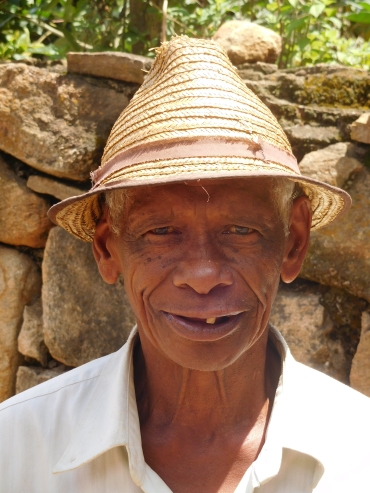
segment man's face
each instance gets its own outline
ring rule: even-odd
[[[273,300],[277,290],[286,244],[286,234],[267,179],[239,180],[232,179],[183,184],[172,184],[154,187],[134,188],[122,221],[122,231],[118,237],[110,233],[106,243],[117,271],[122,274],[129,299],[136,316],[140,335],[163,355],[184,367],[208,371],[221,369],[231,364],[243,353],[251,348],[265,330]]]

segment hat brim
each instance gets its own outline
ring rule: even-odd
[[[227,158],[223,157],[216,160],[212,158],[206,159],[202,158],[199,162],[187,166],[182,162],[178,162],[176,166],[163,163],[145,163],[145,167],[139,172],[134,170],[102,184],[84,194],[66,199],[51,207],[47,216],[55,223],[76,237],[87,242],[92,242],[97,224],[102,214],[101,204],[99,200],[99,195],[108,191],[134,187],[151,186],[203,179],[216,179],[276,177],[286,178],[299,184],[304,192],[311,201],[313,217],[311,230],[315,230],[327,225],[344,214],[351,207],[351,199],[348,193],[338,188],[322,182],[285,169],[277,163],[269,163],[268,169],[265,162],[255,159]]]

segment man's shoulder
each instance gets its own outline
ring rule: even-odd
[[[370,413],[370,399],[364,395],[344,384],[324,374],[299,363],[295,362],[288,377],[287,404],[284,408],[288,448],[292,448],[314,456],[325,466],[325,478],[331,481],[336,477],[341,477],[342,471],[346,478],[350,477],[362,478],[368,474],[368,465],[370,461],[370,450],[368,446],[370,439],[369,417]]]
[[[86,392],[80,392],[76,391],[76,387],[84,387],[87,392],[94,387],[94,382],[100,375],[106,363],[113,355],[108,355],[92,361],[49,380],[12,397],[0,404],[0,420],[4,411],[26,406],[37,406],[39,401],[43,401],[42,406],[44,407],[47,400],[51,402],[56,399],[63,403],[63,394],[73,392],[77,400],[79,396],[86,398]]]
[[[370,413],[370,398],[350,387],[325,374],[300,363],[296,363],[289,400],[291,407],[310,421],[311,433],[315,433],[315,429],[323,436],[337,435],[339,427],[341,429],[342,439],[348,438],[349,442],[362,439],[366,434],[370,440],[370,428],[368,424]],[[351,430],[363,427],[362,436],[354,436]]]
[[[321,372],[300,363],[296,362],[296,374],[294,378],[300,389],[305,401],[309,400],[313,407],[319,406],[322,412],[330,412],[334,409],[340,414],[341,410],[348,409],[363,409],[368,413],[370,409],[370,398],[347,385]]]
[[[23,484],[30,484],[29,491],[65,491],[68,477],[53,473],[70,446],[76,455],[63,465],[65,471],[75,470],[71,465],[78,456],[80,465],[87,463],[110,448],[111,443],[121,445],[124,441],[125,433],[128,427],[122,418],[125,412],[120,412],[124,388],[131,376],[130,347],[126,344],[116,352],[86,364],[17,395],[1,404],[0,409],[0,492],[23,491]],[[118,424],[123,427],[117,431],[113,422],[118,414]]]

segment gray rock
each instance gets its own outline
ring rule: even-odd
[[[308,153],[325,147],[340,141],[341,139],[339,130],[335,127],[330,126],[326,127],[318,127],[307,125],[296,125],[289,128],[285,128],[286,133],[291,144],[294,153],[298,160],[301,160],[304,155]]]
[[[74,186],[68,185],[56,180],[49,178],[41,176],[35,175],[31,175],[27,181],[27,187],[36,192],[53,196],[58,199],[61,200],[84,193],[84,191]]]
[[[274,94],[275,96],[307,106],[316,105],[337,108],[357,108],[363,110],[369,108],[370,78],[368,71],[349,67],[320,64],[312,67],[304,67],[303,71],[301,67],[286,70],[282,70],[266,77],[278,83]]]
[[[350,140],[349,128],[351,123],[357,119],[361,113],[360,110],[348,108],[336,108],[312,105],[312,106],[297,105],[297,110],[300,118],[303,123],[329,127],[337,127],[343,140]]]
[[[272,93],[280,99],[282,99],[297,103],[297,96],[300,92],[304,86],[305,82],[305,77],[283,71],[280,71],[265,78],[268,80],[275,83],[275,87],[273,87]]]
[[[282,43],[281,37],[273,31],[258,24],[251,23],[247,21],[235,20],[231,20],[222,24],[213,37],[226,51],[231,61],[235,65],[239,65],[247,62],[251,63],[261,61],[259,62],[275,63],[281,51]]]
[[[343,348],[339,340],[334,340],[330,337],[334,329],[334,325],[328,313],[320,303],[320,293],[315,286],[303,285],[297,290],[289,286],[281,285],[273,306],[270,318],[270,322],[279,329],[286,340],[294,358],[300,362],[325,373],[343,382],[348,382],[348,373],[346,367],[346,356]]]
[[[364,166],[355,158],[348,155],[351,150],[352,144],[348,143],[338,143],[329,146],[323,149],[306,154],[303,159],[299,164],[300,170],[302,174],[338,187],[343,187],[352,173],[360,171]]]
[[[120,281],[113,285],[105,284],[101,278],[94,260],[90,244],[84,243],[76,239],[60,228],[54,228],[51,232],[46,246],[43,264],[43,286],[42,293],[45,342],[52,356],[57,360],[69,366],[77,366],[117,350],[126,340],[130,331],[134,324],[134,318],[125,294],[123,285]]]
[[[339,133],[341,140],[350,140],[350,126],[361,114],[360,110],[345,108],[337,108],[314,106],[305,106],[275,97],[270,92],[274,92],[268,81],[261,81],[257,82],[248,80],[244,83],[264,102],[278,120],[288,134],[293,124],[298,125],[314,125],[319,128],[328,127],[337,128],[337,134],[334,134],[337,140]],[[307,146],[308,151],[300,152],[299,160],[303,158],[305,152],[311,152],[313,149]],[[331,143],[329,142],[321,144],[319,140],[317,148],[321,148]],[[302,141],[302,136],[299,136],[300,139],[298,143]]]
[[[245,63],[237,66],[238,73],[240,77],[248,83],[248,81],[263,81],[258,84],[255,84],[255,87],[259,88],[262,84],[262,86],[266,84],[263,83],[266,74],[270,74],[277,71],[278,69],[277,65],[263,62],[257,62],[255,63]]]
[[[339,140],[350,140],[351,124],[357,120],[369,106],[370,78],[367,71],[339,66],[335,67],[322,64],[310,67],[271,71],[270,73],[259,69],[256,64],[244,64],[237,67],[240,74],[249,88],[258,95],[274,114],[285,130],[289,132],[292,126],[310,124],[315,127],[330,127],[337,128],[340,138],[331,139],[323,143],[319,141],[306,145],[304,141],[305,136],[298,135],[299,142],[294,144],[298,159],[302,159],[305,153],[316,150]],[[316,135],[313,139],[317,141]]]
[[[351,139],[363,143],[370,144],[370,113],[363,113],[351,126]]]
[[[127,53],[117,52],[75,53],[71,52],[67,54],[68,72],[108,78],[141,84],[144,79],[145,73],[149,71],[153,63],[153,59],[146,57]]]
[[[352,206],[346,215],[324,228],[311,233],[310,246],[299,277],[301,277],[315,281],[322,284],[341,288],[356,296],[370,300],[370,257],[369,253],[370,235],[370,171],[365,168],[346,183],[346,187],[352,198],[353,202]]]
[[[107,81],[71,74],[63,75],[43,69],[19,64],[0,64],[0,149],[14,156],[25,163],[37,169],[58,177],[82,181],[89,178],[90,171],[97,167],[107,138],[113,124],[121,112],[127,105],[134,88],[117,81]]]
[[[370,311],[365,311],[362,315],[362,326],[360,342],[359,342],[356,353],[353,359],[350,377],[350,382],[352,387],[370,397]]]
[[[41,298],[39,298],[32,305],[24,307],[23,322],[22,327],[18,339],[18,349],[20,353],[27,357],[37,360],[42,366],[46,367],[48,362],[48,353],[47,348],[44,342],[43,333],[43,328],[42,307]]]
[[[246,71],[246,75],[249,75],[251,73],[260,73],[266,75],[274,73],[278,71],[278,65],[271,63],[259,62],[254,63],[244,63],[236,67],[241,78],[243,79],[243,71]],[[244,77],[248,79],[248,76]]]
[[[20,366],[17,371],[16,388],[16,395],[28,389],[33,387],[62,374],[65,372],[65,365],[60,365],[54,369],[44,369],[39,367],[25,366]]]
[[[328,288],[324,286],[317,285],[321,293],[320,302],[324,307],[327,313],[334,324],[334,328],[330,335],[331,340],[339,341],[344,351],[346,357],[345,372],[347,376],[345,383],[349,384],[349,379],[353,358],[356,352],[357,347],[360,340],[362,312],[368,307],[367,301],[363,299],[354,296],[342,289],[338,288]],[[308,282],[299,279],[295,282]]]
[[[258,62],[254,63],[245,63],[237,66],[238,73],[240,77],[244,80],[255,81],[262,81],[266,74],[270,74],[275,72],[278,70],[278,66],[276,64],[272,64],[263,62]]]
[[[46,200],[32,192],[26,185],[26,181],[15,174],[0,156],[0,193],[1,197],[0,206],[0,242],[15,245],[23,245],[35,248],[39,248],[44,246],[46,242],[47,236],[52,224],[47,217],[47,212],[50,205]]]
[[[16,372],[21,360],[20,354],[18,352],[17,341],[18,335],[21,328],[24,306],[33,302],[40,295],[41,285],[41,276],[36,265],[28,256],[13,249],[2,246],[0,246],[0,403],[14,394],[15,386]]]

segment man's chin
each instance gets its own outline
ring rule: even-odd
[[[161,348],[166,357],[181,367],[191,370],[209,372],[220,371],[232,365],[246,350],[248,346],[242,347],[240,345],[237,347],[221,347],[217,344],[213,342],[209,342],[201,343],[197,342],[189,345],[172,347],[168,348],[164,347]]]
[[[256,342],[255,331],[246,329],[249,325],[247,313],[243,312],[218,324],[208,324],[201,322],[194,329],[194,325],[187,326],[181,321],[173,320],[172,316],[166,317],[165,321],[161,320],[167,326],[167,330],[163,331],[163,325],[158,333],[159,337],[156,342],[157,349],[168,359],[185,368],[200,371],[220,371],[231,365]]]

